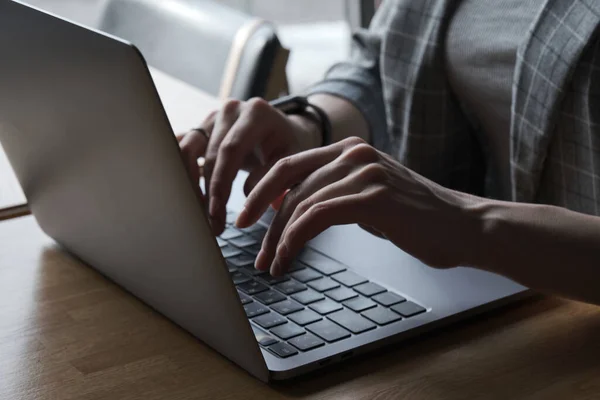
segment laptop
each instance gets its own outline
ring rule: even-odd
[[[429,268],[386,241],[373,236],[356,226],[333,227],[310,242],[284,277],[276,278],[253,269],[253,262],[268,225],[268,218],[247,229],[234,228],[235,211],[229,212],[227,230],[215,239],[184,167],[179,149],[148,69],[140,52],[132,44],[78,25],[14,1],[3,0],[0,5],[0,139],[40,227],[63,248],[262,381],[288,379],[425,332],[526,296],[530,290],[505,278],[487,272],[466,268],[439,270]],[[234,211],[244,200],[237,190],[230,205]]]

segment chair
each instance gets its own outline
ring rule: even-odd
[[[252,97],[261,97],[270,100],[288,92],[287,78],[285,73],[289,52],[281,46],[273,26],[267,22],[244,14],[226,6],[206,0],[110,0],[101,19],[100,29],[108,33],[133,43],[138,47],[150,65],[222,99],[232,98],[246,100]]]

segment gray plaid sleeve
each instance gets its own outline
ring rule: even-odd
[[[360,30],[353,35],[351,56],[348,61],[336,64],[329,70],[324,80],[309,89],[308,94],[324,93],[342,98],[350,102],[360,111],[367,121],[370,130],[371,142],[376,148],[383,150],[389,150],[389,138],[387,134],[386,117],[380,73],[380,63],[381,33],[385,26],[386,21],[384,9],[385,2],[373,21],[369,30]]]

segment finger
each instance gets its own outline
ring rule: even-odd
[[[215,121],[219,110],[212,110],[206,117],[201,125],[201,127],[207,131],[209,135],[211,134],[214,127]]]
[[[292,156],[286,157],[278,161],[272,169],[264,176],[247,198],[244,208],[238,217],[236,224],[241,227],[245,227],[255,223],[258,218],[265,212],[271,202],[277,198],[281,193],[307,178],[311,173],[334,160],[342,152],[343,148],[337,144],[300,153]]]
[[[288,232],[293,227],[296,222],[320,204],[335,198],[353,196],[360,201],[360,208],[357,212],[352,223],[356,223],[362,226],[367,226],[371,227],[377,225],[378,217],[380,214],[374,204],[377,195],[383,187],[380,180],[377,179],[379,170],[367,167],[362,169],[357,169],[342,180],[322,189],[301,203],[296,209],[287,223],[279,240],[278,246],[286,242],[286,238],[290,236]],[[290,261],[295,257],[299,250],[290,253]],[[386,237],[374,227],[370,229],[378,232],[382,237]],[[312,239],[312,237],[304,240],[306,241]],[[276,254],[280,250],[275,250]],[[282,264],[285,266],[289,264]]]
[[[274,252],[280,237],[288,223],[289,219],[297,209],[301,202],[305,202],[304,205],[309,204],[305,201],[319,191],[323,190],[320,195],[311,200],[316,201],[317,199],[322,200],[335,196],[348,194],[356,185],[347,178],[352,166],[347,164],[332,162],[312,174],[301,183],[289,191],[283,200],[282,204],[273,218],[270,224],[262,247],[266,254],[267,263],[274,256]],[[325,195],[331,197],[321,197]]]
[[[255,264],[256,268],[260,270],[267,270],[272,266],[282,235],[286,231],[286,226],[290,225],[313,206],[319,203],[327,201],[334,198],[347,196],[361,191],[359,185],[354,178],[350,175],[345,178],[323,188],[304,200],[296,207],[292,211],[291,218],[282,216],[283,213],[287,213],[290,211],[282,211],[285,206],[286,201],[284,199],[284,205],[276,214],[273,218],[263,241],[262,246]],[[271,268],[271,273],[281,273],[282,271]]]
[[[205,181],[205,187],[207,191],[207,196],[209,196],[209,213],[214,234],[220,234],[224,228],[225,216],[225,204],[223,204],[216,198],[211,200],[211,195],[210,190],[213,170],[221,143],[237,119],[239,114],[239,110],[240,102],[232,100],[226,103],[214,118],[214,125],[206,151],[205,162],[203,169]]]
[[[362,218],[361,212],[362,194],[347,195],[349,196],[336,197],[319,203],[311,208],[292,224],[283,237],[277,249],[276,256],[271,267],[271,274],[278,276],[284,273],[284,270],[298,254],[306,243],[327,229],[332,226],[361,222]]]
[[[383,233],[376,229],[370,226],[362,224],[359,224],[359,227],[373,235],[383,239],[387,239]]]
[[[182,156],[189,176],[193,183],[195,189],[197,186],[199,191],[200,172],[198,164],[198,159],[204,155],[208,141],[205,135],[198,131],[194,130],[184,136],[179,143]]]
[[[255,153],[260,152],[260,148],[257,148],[257,143],[261,143],[265,138],[266,134],[262,123],[257,118],[264,117],[266,110],[261,110],[262,107],[270,107],[267,102],[264,106],[257,106],[249,107],[241,113],[236,121],[231,127],[228,133],[223,139],[219,148],[211,179],[209,188],[211,209],[211,214],[215,212],[220,214],[219,210],[225,209],[222,207],[217,207],[212,205],[213,203],[226,204],[230,196],[233,182],[239,171],[247,158]],[[263,102],[255,102],[251,104],[263,104]],[[276,142],[272,137],[271,141]]]
[[[250,195],[249,194],[263,177],[264,177],[273,166],[273,162],[269,164],[255,167],[249,174],[245,181],[243,189],[246,196]]]

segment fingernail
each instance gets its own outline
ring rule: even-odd
[[[255,268],[262,271],[266,270],[265,264],[265,260],[266,254],[263,250],[260,250],[256,258],[255,263]]]
[[[287,247],[285,244],[281,244],[278,248],[276,253],[278,258],[281,259],[285,260],[288,258],[289,252]]]
[[[209,208],[209,213],[212,217],[216,217],[219,210],[219,200],[216,196],[212,196],[210,197]]]
[[[235,225],[240,228],[244,228],[248,226],[248,217],[249,217],[247,209],[244,207],[242,211],[241,211],[236,219]]]
[[[270,270],[270,274],[273,276],[279,276],[280,274],[281,268],[280,264],[276,259],[271,266]]]

